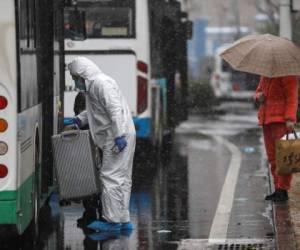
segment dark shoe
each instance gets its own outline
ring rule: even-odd
[[[95,209],[98,208],[99,204],[99,196],[97,195],[93,195],[93,196],[82,200],[83,207],[87,210],[91,209]]]
[[[265,199],[266,200],[270,200],[276,202],[284,202],[288,200],[288,194],[286,190],[282,189],[277,189],[271,194],[266,196]]]
[[[83,215],[82,216],[82,217],[77,220],[77,226],[81,228],[86,226],[92,222],[96,220],[97,220],[97,214],[95,209],[91,209],[84,211]]]
[[[287,190],[282,189],[278,189],[277,194],[272,200],[274,202],[285,202],[289,199]]]
[[[265,200],[273,200],[274,198],[275,196],[276,198],[277,192],[277,188],[272,194],[265,196]]]
[[[121,232],[119,231],[103,231],[105,232],[100,232],[87,235],[90,240],[95,241],[104,241],[110,239],[114,239],[118,238],[121,234]]]

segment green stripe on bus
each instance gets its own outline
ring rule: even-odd
[[[32,218],[32,205],[33,207],[32,197],[33,185],[35,174],[33,173],[22,185],[18,191],[18,194],[19,198],[18,199],[20,203],[20,207],[22,208],[21,212],[22,216],[18,216],[17,220],[18,222],[17,228],[19,233],[22,234],[28,226]]]
[[[0,201],[7,201],[16,200],[17,194],[18,193],[14,190],[15,191],[4,191],[0,192]]]
[[[16,218],[16,200],[12,201],[0,201],[0,224],[15,224],[17,223]]]
[[[18,190],[14,191],[8,191],[0,192],[0,224],[16,224],[19,233],[23,233],[26,228],[30,222],[32,217],[32,208],[31,195],[33,184],[34,174],[30,175],[19,188]],[[22,208],[20,212],[21,216],[17,216],[17,203],[18,199],[20,203],[18,206]],[[9,198],[15,198],[13,200]]]

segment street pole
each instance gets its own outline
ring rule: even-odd
[[[241,37],[240,22],[239,4],[239,1],[237,0],[232,0],[231,5],[232,3],[232,8],[233,14],[234,24],[236,28],[236,33],[235,38],[236,40],[240,38]]]
[[[280,36],[283,37],[290,39],[292,39],[292,32],[291,13],[291,0],[280,0]]]

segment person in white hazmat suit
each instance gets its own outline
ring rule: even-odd
[[[102,187],[101,199],[102,207],[102,220],[97,220],[86,226],[97,231],[111,231],[127,229],[133,229],[133,225],[130,223],[129,204],[132,181],[132,169],[136,140],[136,134],[133,120],[128,105],[115,80],[101,72],[101,70],[90,60],[84,57],[78,57],[68,64],[68,68],[75,83],[76,88],[85,92],[86,98],[86,110],[74,118],[74,122],[81,127],[89,124],[91,134],[94,142],[98,147],[102,149],[103,154],[102,165],[100,169],[100,179]]]

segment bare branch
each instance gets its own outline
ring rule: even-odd
[[[260,0],[256,0],[255,3],[256,8],[258,11],[259,12],[268,16],[269,21],[273,24],[276,25],[278,24],[278,22],[275,17],[277,13],[278,16],[279,10],[279,5],[275,3],[271,0],[265,0],[266,7],[265,9],[261,6],[261,2]]]
[[[280,7],[278,1],[276,2],[278,3],[274,3],[274,1],[270,0],[266,0],[267,5],[274,10],[275,10],[275,12],[279,13],[279,9]]]

